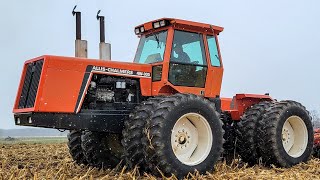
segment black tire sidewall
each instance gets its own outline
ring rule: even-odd
[[[161,134],[167,134],[169,135],[164,137],[163,141],[165,145],[164,152],[167,156],[167,162],[173,166],[171,167],[179,167],[177,172],[178,176],[183,176],[196,169],[198,171],[201,173],[205,173],[205,171],[212,169],[214,165],[219,158],[221,154],[221,150],[223,142],[223,134],[222,125],[218,116],[217,115],[215,110],[207,104],[195,99],[193,100],[182,101],[179,105],[174,107],[168,114],[165,118],[166,122],[165,121],[164,126],[161,130]],[[193,166],[185,165],[179,160],[178,160],[173,151],[171,145],[171,132],[175,124],[179,118],[188,113],[197,113],[201,115],[205,118],[209,124],[211,129],[213,138],[212,145],[211,149],[209,154],[204,161],[197,165]]]
[[[284,112],[280,115],[277,128],[276,127],[277,138],[276,140],[279,151],[280,157],[286,162],[287,166],[289,166],[297,164],[301,162],[306,162],[309,158],[312,153],[313,145],[313,130],[312,123],[310,117],[306,111],[300,107],[292,106],[283,111]],[[307,146],[305,151],[301,156],[296,158],[289,155],[285,150],[283,146],[282,139],[282,129],[287,119],[292,116],[297,116],[301,118],[304,122],[306,126],[308,134],[308,141]]]

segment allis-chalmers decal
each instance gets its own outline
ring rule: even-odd
[[[151,77],[151,73],[147,72],[135,71],[123,69],[107,67],[99,66],[90,66],[92,67],[91,72],[93,71],[98,72],[103,72],[115,74],[120,74],[134,76],[145,77],[149,78]]]

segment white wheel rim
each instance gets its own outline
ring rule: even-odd
[[[172,149],[175,155],[179,161],[186,165],[193,166],[197,165],[201,163],[206,159],[210,152],[212,147],[212,131],[210,126],[207,120],[201,115],[197,113],[189,113],[180,117],[175,124],[172,130],[171,137],[171,143]]]
[[[282,129],[282,143],[284,148],[288,155],[295,158],[300,157],[305,151],[307,147],[308,139],[308,133],[307,128],[304,122],[300,117],[296,116],[290,116],[285,122]]]

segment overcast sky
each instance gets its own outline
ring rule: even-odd
[[[136,1],[70,0],[57,0],[53,1],[45,0],[30,0],[26,1],[10,0],[1,0],[0,11],[0,62],[1,68],[0,80],[1,84],[0,93],[0,129],[17,128],[14,124],[12,110],[24,60],[45,54],[67,56],[74,56],[75,22],[71,12],[74,5],[78,3],[78,10],[83,11],[83,38],[89,40],[89,58],[98,58],[98,22],[95,18],[96,12],[101,9],[106,18],[107,41],[112,44],[112,59],[119,61],[132,61],[135,53],[138,40],[133,31],[134,27],[147,21],[164,17],[172,17],[208,23],[225,27],[224,31],[219,37],[225,70],[222,92],[222,96],[230,97],[237,93],[264,93],[268,92],[276,99],[291,99],[301,102],[310,110],[320,109],[320,49],[320,0],[299,0],[241,0],[228,0],[224,1],[202,0],[193,1],[173,0],[150,1],[144,0]]]

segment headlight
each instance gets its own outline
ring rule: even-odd
[[[32,118],[30,117],[28,117],[28,121],[31,125],[32,121]]]
[[[138,27],[137,29],[136,27],[135,32],[136,35],[140,33],[140,29]]]
[[[140,31],[142,34],[145,30],[143,26],[141,28],[140,26]]]
[[[166,22],[167,21],[163,20],[161,22],[160,20],[160,25],[161,27],[166,26]]]
[[[156,22],[154,23],[153,24],[153,28],[155,28],[155,29],[160,27],[160,22]]]
[[[20,124],[20,118],[18,116],[17,120],[17,124]]]

